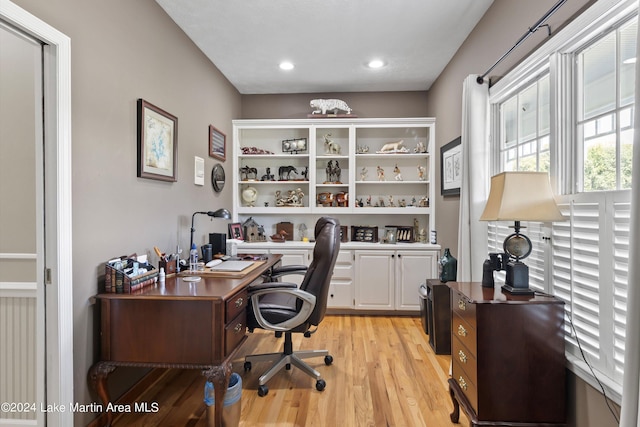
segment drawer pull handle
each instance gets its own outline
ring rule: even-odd
[[[238,323],[234,328],[234,330],[237,334],[238,333],[242,332],[243,328],[243,327],[242,323]]]
[[[467,330],[461,325],[458,326],[458,332],[457,330],[458,335],[463,337],[467,336]]]
[[[466,391],[468,387],[466,382],[462,376],[460,376],[458,380],[458,382],[461,388]]]
[[[458,299],[458,308],[463,311],[466,310],[466,304],[464,300],[460,299],[459,301]]]
[[[460,349],[458,353],[459,359],[462,363],[466,363],[467,361],[467,357],[465,353],[461,350]]]
[[[235,307],[238,308],[242,307],[244,302],[243,298],[241,297],[235,301]]]

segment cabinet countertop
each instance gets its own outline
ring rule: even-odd
[[[461,293],[472,301],[470,302],[480,304],[487,303],[491,304],[500,303],[552,303],[563,304],[563,301],[553,296],[540,293],[536,293],[533,295],[516,295],[503,292],[501,288],[497,283],[495,287],[483,287],[480,282],[445,282],[449,287]]]
[[[383,249],[388,250],[440,250],[441,246],[436,244],[414,243],[403,243],[389,244],[377,243],[355,242],[342,242],[340,248],[344,250],[379,250]],[[243,242],[238,245],[238,248],[244,251],[251,248],[286,249],[313,249],[315,242],[309,242],[295,241],[277,242],[268,241],[266,242]]]

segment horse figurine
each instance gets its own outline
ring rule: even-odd
[[[248,180],[253,180],[257,179],[257,168],[246,166],[245,166],[241,168],[240,169],[241,180],[245,181]],[[250,178],[251,175],[254,178]]]
[[[279,168],[279,179],[282,181],[287,181],[291,179],[290,175],[291,175],[292,172],[297,175],[298,173],[297,169],[293,166],[282,166],[280,167]]]

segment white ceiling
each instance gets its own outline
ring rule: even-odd
[[[198,0],[155,0],[242,94],[256,94],[428,90],[494,0]],[[371,70],[365,65],[373,58],[383,59],[387,65],[381,69]],[[295,69],[283,72],[277,65],[284,60],[294,63]]]

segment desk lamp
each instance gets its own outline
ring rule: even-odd
[[[231,219],[231,214],[226,208],[222,208],[215,211],[200,212],[196,212],[192,215],[191,228],[190,230],[191,232],[189,250],[193,247],[193,239],[195,230],[194,225],[194,219],[197,214],[201,214],[206,215],[213,218],[218,218]]]
[[[547,172],[504,172],[492,177],[490,192],[485,209],[480,218],[481,221],[514,221],[514,233],[506,237],[503,246],[504,251],[508,256],[508,260],[505,264],[506,278],[502,289],[510,293],[517,294],[531,295],[535,292],[529,288],[529,273],[528,268],[521,260],[530,255],[532,248],[531,240],[525,235],[521,233],[520,221],[538,221],[542,222],[561,221],[565,219],[556,205]]]

